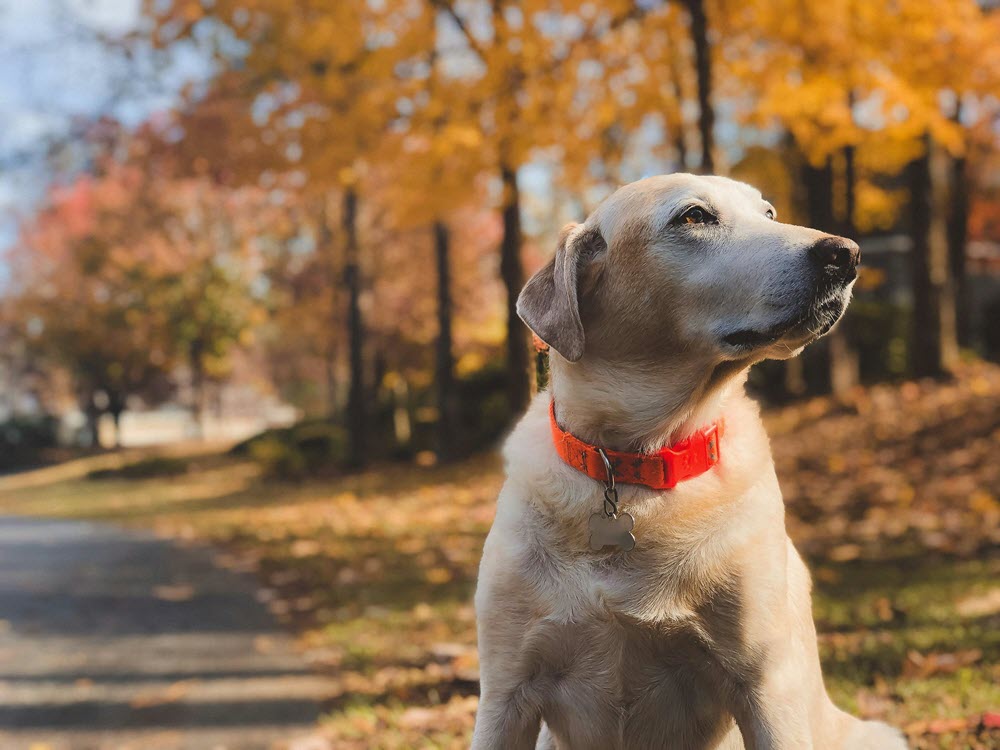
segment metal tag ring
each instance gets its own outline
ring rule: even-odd
[[[605,489],[604,498],[604,512],[607,518],[617,518],[618,510],[618,497],[616,489],[611,488]]]
[[[606,453],[603,448],[598,448],[598,452],[603,461],[607,476],[606,487],[608,491],[615,491],[615,477],[612,465]]]

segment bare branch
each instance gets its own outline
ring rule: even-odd
[[[463,35],[469,47],[480,59],[485,64],[487,64],[487,59],[482,46],[469,29],[467,24],[464,19],[460,16],[452,4],[450,0],[430,0],[431,4],[448,15]]]

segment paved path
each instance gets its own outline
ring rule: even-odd
[[[181,548],[153,537],[95,524],[0,516],[0,750],[47,748],[53,750],[170,749],[253,750],[283,746],[291,738],[308,734],[320,711],[319,701],[330,688],[325,679],[311,673],[256,596],[251,578],[217,567],[206,550]]]

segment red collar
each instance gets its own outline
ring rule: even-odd
[[[720,439],[723,433],[724,423],[720,420],[699,430],[684,440],[653,453],[634,453],[605,450],[613,469],[616,481],[622,483],[644,485],[652,489],[660,490],[673,488],[679,482],[696,477],[708,471],[720,460]],[[553,439],[558,454],[569,465],[594,479],[605,482],[607,477],[605,466],[598,447],[586,443],[560,427],[555,416],[554,402],[550,402],[550,420]]]

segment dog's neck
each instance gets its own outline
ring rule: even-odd
[[[712,370],[648,365],[618,365],[584,360],[571,364],[554,352],[550,358],[551,391],[555,404],[557,419],[561,427],[586,442],[612,450],[643,452],[653,452],[683,439],[698,429],[722,417],[726,402],[733,390],[741,388],[746,376],[746,366]]]

